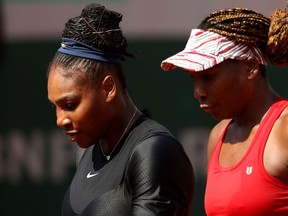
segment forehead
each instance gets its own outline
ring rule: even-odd
[[[59,76],[69,79],[74,79],[76,81],[80,82],[87,79],[84,73],[78,68],[68,67],[64,67],[57,65],[52,67],[51,66],[49,73],[48,80],[50,77],[51,76],[56,76],[61,77]]]
[[[63,68],[59,67],[56,67],[51,69],[49,73],[47,87],[49,100],[54,101],[66,95],[76,94],[82,94],[90,88],[88,88],[88,83],[83,80],[85,80],[84,75],[80,72],[82,71],[76,71],[71,75],[67,76],[67,74]]]

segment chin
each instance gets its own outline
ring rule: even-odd
[[[213,114],[210,115],[217,121],[221,121],[225,119],[227,119],[227,117],[219,115]]]
[[[77,142],[77,145],[81,148],[87,148],[93,145],[95,143],[89,143],[85,142],[87,143],[83,142]]]
[[[221,121],[225,119],[225,118],[220,117],[212,116],[216,121]]]

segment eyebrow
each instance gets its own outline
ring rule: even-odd
[[[75,95],[71,93],[69,93],[64,96],[56,100],[55,103],[60,103],[66,100],[71,98],[75,98]]]

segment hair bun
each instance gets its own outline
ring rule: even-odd
[[[273,65],[280,66],[287,66],[288,64],[288,13],[287,6],[286,4],[286,8],[283,10],[278,9],[273,12],[271,16],[271,22],[268,34],[268,39],[266,53],[268,58]]]

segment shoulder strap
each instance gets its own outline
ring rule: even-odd
[[[257,132],[258,132],[255,136],[258,140],[262,140],[262,142],[266,143],[267,140],[275,122],[279,117],[283,111],[288,105],[288,100],[284,99],[285,98],[280,97],[271,107],[270,109],[260,124],[260,126]],[[264,148],[264,146],[261,147]]]

